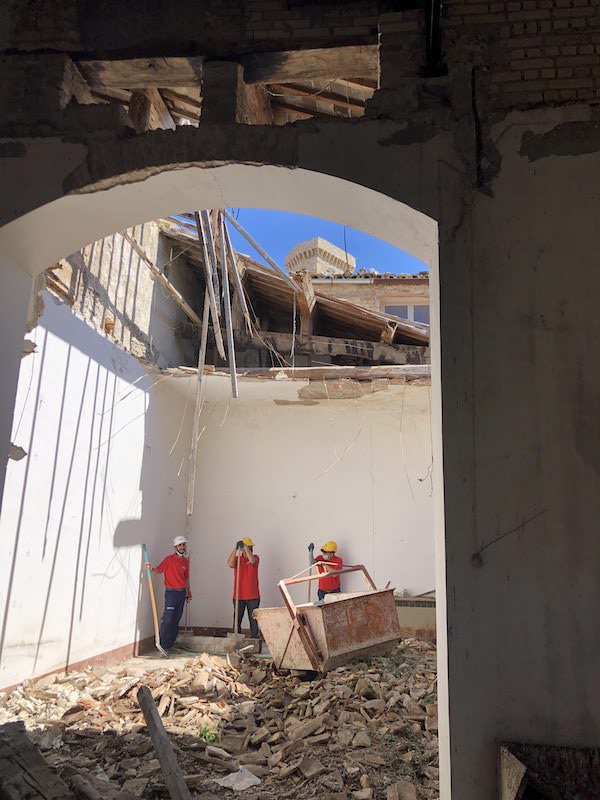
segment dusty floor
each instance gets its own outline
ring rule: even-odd
[[[75,773],[104,798],[142,797],[148,799],[167,796],[161,773],[135,697],[139,685],[149,686],[193,795],[208,800],[213,797],[238,796],[252,800],[263,798],[320,798],[324,800],[413,800],[438,797],[438,766],[436,652],[431,644],[409,640],[398,645],[390,655],[349,665],[309,680],[287,674],[275,674],[271,662],[250,656],[237,668],[217,656],[187,654],[167,660],[153,656],[127,660],[107,670],[94,667],[82,673],[45,678],[33,684],[27,682],[0,700],[0,723],[21,718],[50,765],[70,784]],[[215,782],[221,780],[255,784],[234,793]]]

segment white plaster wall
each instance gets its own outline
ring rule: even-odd
[[[37,327],[28,335],[37,343],[37,352],[22,361],[16,400],[12,439],[29,453],[21,462],[9,461],[0,530],[0,687],[130,643],[151,634],[150,605],[141,575],[141,543],[145,541],[153,555],[168,553],[173,532],[181,532],[185,516],[185,497],[177,475],[184,454],[181,442],[169,456],[179,428],[179,399],[164,381],[158,383],[136,360],[93,329],[49,293],[43,293],[45,308]]]
[[[260,581],[263,606],[283,604],[276,583],[308,566],[308,545],[312,540],[318,549],[329,538],[337,541],[340,554],[347,563],[364,563],[379,586],[388,583],[417,594],[435,588],[430,419],[430,385],[393,386],[386,391],[354,400],[304,401],[297,396],[305,382],[261,381],[240,383],[240,400],[231,400],[227,378],[210,377],[202,414],[194,513],[190,538],[193,593],[191,619],[195,625],[231,626],[232,573],[225,562],[237,539],[250,535],[261,558]],[[348,590],[363,587],[364,580],[350,575],[343,583]],[[306,586],[293,590],[298,602],[306,601]]]

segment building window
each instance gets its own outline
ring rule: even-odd
[[[385,314],[393,315],[407,320],[409,319],[409,305],[391,305],[389,306],[385,306]]]
[[[412,321],[423,324],[429,324],[430,320],[429,313],[429,305],[425,304],[413,305],[388,305],[384,306],[384,313],[395,316],[408,321]]]
[[[418,323],[429,324],[430,320],[429,311],[429,305],[413,305],[413,320]]]

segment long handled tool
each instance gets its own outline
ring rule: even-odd
[[[309,567],[312,567],[313,563],[314,551],[314,544],[308,545],[309,557]],[[307,600],[310,604],[311,600],[311,588],[312,584],[309,580],[307,583]]]
[[[236,567],[235,590],[234,626],[232,634],[228,634],[228,638],[243,639],[243,635],[238,633],[239,615],[239,593],[240,571],[240,564],[242,551],[238,547],[236,555]]]
[[[240,574],[241,552],[239,549],[236,555],[237,561],[236,576],[235,599],[234,629],[233,633],[238,635],[239,613],[239,590]]]
[[[160,639],[158,619],[156,604],[152,581],[151,571],[149,567],[146,567],[146,572],[150,595],[153,614],[155,633],[155,647],[168,659],[168,654],[162,647],[160,643]],[[148,552],[145,544],[143,544],[143,552],[144,564],[149,564]]]

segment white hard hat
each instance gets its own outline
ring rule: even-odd
[[[176,547],[181,544],[183,544],[187,543],[187,540],[185,536],[180,535],[180,536],[175,537],[173,541],[173,546]]]

